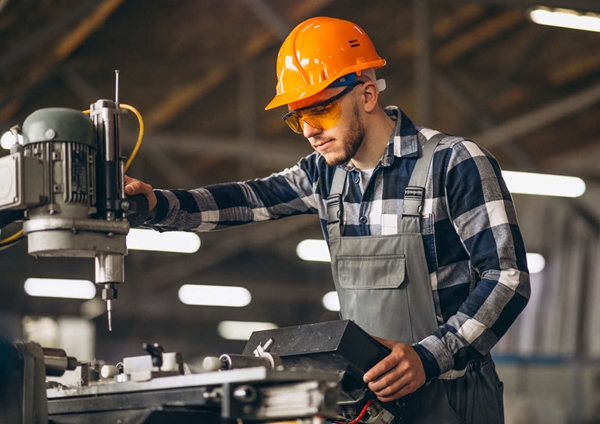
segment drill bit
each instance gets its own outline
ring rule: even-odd
[[[112,331],[112,301],[111,299],[107,299],[106,301],[107,311],[108,321],[108,325],[109,331],[113,332]]]
[[[113,306],[112,301],[117,298],[117,289],[115,288],[113,283],[105,283],[102,292],[102,297],[104,301],[105,299],[106,304],[108,321],[109,331],[112,331],[112,312]]]

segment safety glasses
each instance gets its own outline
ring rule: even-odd
[[[312,127],[325,130],[334,126],[338,119],[341,113],[341,106],[338,100],[345,95],[352,91],[355,86],[365,83],[362,81],[355,81],[338,94],[320,103],[290,111],[286,114],[282,118],[295,133],[302,134],[304,122]]]

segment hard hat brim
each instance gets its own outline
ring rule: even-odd
[[[383,59],[356,65],[345,69],[341,72],[322,82],[312,85],[304,86],[295,90],[288,91],[284,93],[277,94],[265,108],[266,111],[274,108],[292,103],[308,98],[317,94],[325,89],[336,80],[341,77],[355,72],[359,74],[361,70],[372,68],[378,68],[383,67],[387,62]]]

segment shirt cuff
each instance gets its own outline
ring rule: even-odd
[[[441,373],[438,363],[436,359],[430,351],[420,344],[416,344],[412,346],[421,359],[424,369],[426,377],[426,383],[438,377]]]
[[[169,203],[166,197],[161,190],[153,190],[157,200],[157,204],[153,212],[154,216],[150,219],[146,221],[146,224],[153,225],[158,224],[164,220],[167,216],[169,208]]]

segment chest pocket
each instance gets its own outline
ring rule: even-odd
[[[406,281],[406,259],[404,255],[382,255],[380,256],[338,256],[337,261],[337,272],[339,284],[346,289],[366,290],[399,288]]]

